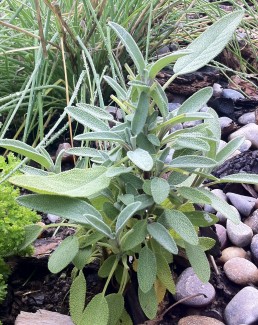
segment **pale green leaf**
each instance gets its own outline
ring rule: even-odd
[[[124,308],[124,298],[122,295],[122,294],[117,293],[114,293],[110,294],[105,297],[107,301],[109,309],[109,318],[108,325],[116,325],[122,315]]]
[[[3,139],[1,140],[0,141],[0,147],[2,147],[9,150],[22,155],[38,163],[47,169],[51,168],[53,164],[50,163],[49,159],[42,154],[41,154],[34,148],[18,140],[7,139]]]
[[[158,278],[165,287],[171,294],[175,294],[176,290],[175,284],[173,278],[169,265],[164,256],[160,254],[156,254],[157,266],[158,266],[157,271],[157,276]]]
[[[118,176],[122,174],[128,173],[132,171],[132,168],[130,167],[126,167],[120,166],[122,167],[108,167],[106,174],[106,176],[111,178],[114,177]]]
[[[171,228],[179,234],[184,240],[193,245],[197,245],[198,243],[198,236],[194,227],[190,220],[181,212],[176,210],[165,210],[165,219],[170,228]]]
[[[125,236],[121,239],[121,247],[123,251],[127,251],[132,249],[143,242],[147,234],[147,227],[146,220],[139,220],[132,228],[132,229],[127,232]]]
[[[35,241],[40,235],[43,231],[43,230],[42,226],[36,224],[32,224],[24,227],[24,237],[23,242],[19,245],[18,250],[21,251],[23,250]]]
[[[168,99],[166,94],[162,87],[159,83],[156,83],[156,86],[152,92],[151,90],[151,96],[158,107],[162,116],[162,117],[166,118],[169,112],[168,109]],[[155,119],[153,122],[155,123]]]
[[[211,97],[213,93],[213,91],[212,87],[207,87],[198,91],[191,96],[185,101],[183,103],[179,108],[177,114],[177,115],[185,113],[192,113],[197,112],[208,102]]]
[[[156,177],[151,180],[151,193],[154,200],[157,204],[159,204],[163,202],[168,196],[169,195],[170,187],[168,183],[165,179]]]
[[[121,316],[119,320],[116,324],[117,325],[133,325],[133,323],[129,315],[125,309],[124,309]]]
[[[202,249],[204,251],[210,250],[216,243],[216,242],[213,238],[205,237],[200,237],[199,240],[199,245]]]
[[[76,108],[75,107],[71,107],[71,109],[73,109],[78,110],[76,109],[79,108],[83,110],[83,111],[87,112],[98,119],[109,121],[115,120],[114,119],[113,115],[109,113],[105,110],[99,107],[84,103],[79,103],[75,105],[78,107]]]
[[[218,152],[216,156],[216,161],[219,163],[217,164],[221,164],[231,156],[241,145],[245,140],[245,138],[243,137],[236,137],[229,142]]]
[[[190,155],[186,155],[184,156],[180,156],[173,159],[169,165],[170,166],[176,168],[176,167],[179,168],[206,168],[215,167],[217,163],[216,161],[212,159],[207,157]]]
[[[132,37],[123,27],[118,24],[113,22],[109,22],[108,25],[114,30],[121,41],[126,48],[126,49],[133,61],[139,73],[142,73],[144,68],[145,68],[145,62],[143,57],[136,43]]]
[[[89,245],[88,247],[80,248],[74,259],[73,258],[72,262],[78,270],[82,270],[88,262],[88,261],[91,256],[92,252],[92,249]],[[80,242],[80,237],[79,239],[79,244]]]
[[[138,295],[140,304],[143,311],[146,316],[150,319],[154,319],[156,316],[158,309],[158,304],[154,287],[153,287],[147,292],[143,292],[139,286],[138,291]]]
[[[116,228],[116,235],[118,235],[120,231],[121,231],[126,224],[129,219],[138,211],[140,206],[141,206],[141,202],[135,202],[128,205],[121,211],[117,217]]]
[[[132,124],[132,132],[134,135],[138,135],[143,129],[145,125],[148,114],[149,106],[149,97],[147,93],[143,92],[140,95],[136,109],[133,117]]]
[[[156,76],[160,71],[171,63],[175,62],[178,59],[183,56],[190,54],[190,52],[186,50],[184,51],[176,51],[163,57],[159,59],[153,64],[152,64],[150,69],[149,72],[149,78],[154,79]]]
[[[99,192],[109,186],[110,178],[105,175],[107,169],[101,166],[88,169],[74,169],[57,174],[47,176],[35,175],[27,175],[15,176],[10,178],[10,182],[14,184],[35,192],[40,194],[44,194],[59,195],[71,197],[88,197]]]
[[[80,271],[79,274],[73,281],[70,288],[69,302],[69,306],[71,318],[72,320],[75,324],[79,323],[80,320],[82,316],[85,305],[86,293],[86,281],[84,275],[82,271]]]
[[[211,26],[196,39],[186,48],[193,53],[178,59],[174,66],[174,70],[175,74],[179,75],[188,73],[193,72],[199,69],[204,66],[221,52],[231,38],[235,30],[241,21],[244,15],[244,10],[238,10],[226,15],[220,19]]]
[[[239,183],[250,184],[254,184],[254,185],[258,184],[258,176],[257,174],[241,173],[241,172],[237,174],[232,174],[224,177],[220,179],[219,183]]]
[[[145,82],[138,80],[132,80],[128,82],[128,86],[129,85],[136,88],[139,92],[143,92],[147,93],[150,89],[150,86],[145,83]]]
[[[146,151],[140,148],[135,149],[137,150],[132,151],[128,151],[127,154],[128,158],[139,168],[144,171],[150,171],[153,167],[153,160],[150,154]]]
[[[121,99],[125,100],[127,96],[126,91],[118,84],[116,80],[108,76],[104,76],[104,78],[107,82],[112,88],[116,93],[119,99]]]
[[[210,277],[210,265],[206,256],[206,255],[203,250],[199,245],[191,245],[186,242],[185,241],[185,246],[186,254],[194,271],[198,277],[202,282],[206,283],[209,281]]]
[[[184,213],[193,225],[199,227],[207,227],[213,225],[219,221],[219,220],[216,216],[205,211],[192,211],[190,212],[184,212]]]
[[[99,232],[112,239],[114,236],[110,228],[105,222],[93,215],[88,214],[84,214],[84,216],[86,219],[88,224],[89,224],[95,229]]]
[[[83,313],[83,315],[78,325],[108,325],[109,315],[109,311],[108,304],[104,296],[103,297],[103,293],[98,293],[100,294],[95,295],[85,309]]]
[[[75,136],[74,139],[75,140],[79,140],[98,141],[107,141],[120,143],[124,144],[126,142],[122,139],[123,138],[116,133],[111,131],[107,131],[105,132],[89,132]]]
[[[163,247],[168,251],[173,254],[177,254],[178,253],[178,249],[176,244],[174,240],[165,227],[161,224],[157,222],[153,222],[153,223],[147,225],[147,229],[150,235]]]
[[[17,202],[22,205],[35,210],[46,213],[50,213],[61,217],[65,219],[70,219],[79,223],[87,224],[87,219],[82,215],[86,214],[90,214],[102,220],[102,217],[98,210],[96,210],[93,206],[82,200],[74,198],[64,197],[53,195],[30,194],[32,195],[24,195],[17,198]]]
[[[53,252],[48,261],[48,267],[51,273],[58,273],[61,271],[70,264],[78,252],[79,248],[79,245],[78,238],[74,236],[69,236],[61,242],[61,243],[54,252]]]
[[[70,116],[83,125],[93,130],[94,131],[107,131],[109,130],[109,126],[98,117],[93,116],[92,113],[87,112],[86,110],[80,107],[66,107],[65,110]]]
[[[99,150],[93,148],[81,147],[74,147],[64,151],[68,154],[74,155],[77,156],[85,157],[100,158],[101,156]]]
[[[142,292],[146,293],[151,290],[153,286],[156,279],[157,269],[156,259],[154,253],[146,246],[144,246],[141,250],[139,254],[138,264],[137,271],[137,276],[139,287],[140,288]]]
[[[109,257],[105,259],[103,263],[100,267],[98,271],[98,276],[102,278],[107,278],[110,273],[113,266],[117,259],[117,256],[115,255],[110,255]]]
[[[209,151],[210,147],[207,141],[205,141],[202,139],[198,138],[194,138],[181,135],[183,136],[180,136],[176,139],[174,144],[173,147],[175,150],[185,148],[189,148],[195,150],[201,151],[201,152],[205,151]]]

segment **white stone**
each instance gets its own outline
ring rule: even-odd
[[[253,236],[253,232],[251,228],[243,223],[244,222],[241,222],[238,224],[233,223],[231,220],[227,220],[226,228],[227,230],[227,234],[229,239],[235,246],[240,247],[244,247],[250,244]]]
[[[244,136],[247,140],[251,141],[253,147],[258,148],[258,125],[254,123],[250,123],[242,127],[238,130],[234,132],[229,136],[229,140],[231,140],[235,138],[240,136]]]
[[[249,123],[255,123],[256,121],[255,112],[250,112],[246,113],[239,117],[238,122],[241,124],[245,125]]]

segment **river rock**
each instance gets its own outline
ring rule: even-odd
[[[229,260],[225,263],[223,268],[227,277],[233,282],[240,285],[255,284],[258,282],[258,270],[256,266],[251,262],[248,260],[244,258],[238,257],[234,257]]]
[[[178,325],[225,325],[222,322],[214,318],[204,316],[196,315],[192,315],[194,316],[189,316],[181,318],[178,323]]]
[[[255,235],[252,239],[251,245],[250,247],[253,259],[256,265],[258,265],[258,235]]]
[[[241,222],[237,225],[230,220],[227,220],[227,222],[226,227],[229,240],[236,246],[239,247],[244,247],[250,244],[253,236],[253,232],[251,228],[243,223],[244,222]]]
[[[258,234],[258,210],[256,210],[246,219],[245,219],[244,223],[250,227],[253,231],[254,234]]]
[[[198,296],[193,298],[191,298],[181,303],[189,306],[200,307],[205,306],[209,304],[214,300],[215,296],[215,290],[213,286],[209,283],[202,283],[195,273],[192,267],[189,267],[182,272],[177,281],[176,286],[176,291],[175,300],[178,301],[182,299],[193,295],[202,293],[203,295]]]
[[[222,93],[223,89],[221,85],[217,83],[214,83],[213,86],[213,96],[216,97],[220,97]]]
[[[245,140],[240,146],[239,148],[238,148],[240,152],[244,152],[250,149],[252,145],[252,142],[249,140]]]
[[[234,123],[232,119],[228,117],[224,116],[223,116],[219,118],[220,125],[222,133],[227,133],[228,135],[228,132],[233,130],[234,128]]]
[[[233,89],[223,89],[222,93],[222,97],[232,99],[234,101],[238,100],[239,99],[243,99],[245,98],[244,95],[237,91]]]
[[[251,197],[228,192],[226,195],[230,202],[234,205],[241,215],[246,216],[246,217],[250,215],[254,208],[256,203],[256,198]]]
[[[220,248],[222,249],[226,248],[228,243],[227,232],[226,228],[222,225],[218,224],[215,224],[216,233],[218,237],[220,244]]]
[[[257,149],[258,147],[258,125],[254,123],[250,123],[246,125],[234,132],[229,136],[229,140],[231,140],[235,138],[240,136],[244,136],[245,138],[246,139],[251,141],[253,147]]]
[[[214,189],[210,191],[212,192],[210,193],[212,193],[221,199],[225,201],[227,201],[227,197],[225,193],[220,189]]]
[[[228,304],[225,309],[224,315],[225,319],[227,325],[237,325],[244,324],[248,325],[255,324],[258,320],[258,290],[251,286],[247,286],[238,292],[232,300]]]
[[[220,262],[224,264],[225,263],[231,259],[237,257],[243,258],[247,258],[248,256],[247,252],[242,248],[233,246],[231,246],[226,248],[221,252],[221,256],[219,259]]]
[[[229,216],[226,216],[219,212],[218,211],[216,215],[219,219],[219,222],[224,225],[226,225],[227,219],[228,221],[227,217]],[[230,206],[238,216],[239,220],[241,220],[241,217],[237,209],[232,205],[230,205]]]
[[[241,124],[245,125],[249,123],[255,123],[256,121],[255,112],[247,112],[249,113],[244,113],[243,115],[239,117],[238,122]]]

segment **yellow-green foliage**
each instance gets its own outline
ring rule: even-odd
[[[32,211],[27,208],[20,206],[16,201],[16,199],[20,194],[19,190],[14,188],[10,183],[6,182],[0,185],[0,231],[1,235],[0,240],[0,257],[11,255],[18,253],[18,246],[22,243],[24,235],[24,226],[39,221],[39,218],[36,213]],[[17,159],[12,155],[8,155],[8,164],[6,163],[4,158],[0,155],[0,172],[1,170],[0,178],[12,169],[17,163]]]

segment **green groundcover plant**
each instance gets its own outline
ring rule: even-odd
[[[6,296],[6,281],[10,272],[10,271],[4,259],[11,255],[24,254],[28,253],[32,250],[29,247],[23,250],[21,250],[25,237],[25,232],[24,227],[40,220],[36,213],[25,207],[20,206],[16,201],[16,198],[20,195],[20,191],[8,182],[5,182],[0,185],[0,234],[1,232],[0,241],[0,304]],[[7,163],[3,156],[0,156],[0,176],[4,176],[6,174],[20,162],[13,154],[9,154]]]
[[[177,76],[197,70],[214,58],[225,46],[243,17],[243,11],[236,11],[225,16],[214,24],[183,51],[177,51],[150,63],[145,59],[130,34],[118,24],[110,22],[109,26],[116,34],[135,64],[135,73],[128,68],[129,80],[126,87],[110,77],[104,77],[116,94],[111,96],[123,113],[123,122],[115,121],[112,115],[102,108],[83,103],[64,108],[69,116],[84,126],[85,132],[73,138],[82,142],[82,146],[71,148],[65,152],[78,157],[75,169],[61,172],[62,150],[54,163],[44,148],[35,149],[19,141],[6,139],[0,141],[0,146],[24,155],[43,166],[44,170],[27,166],[23,168],[24,175],[11,177],[10,182],[36,193],[19,197],[18,202],[27,207],[43,212],[53,213],[63,218],[63,222],[51,226],[67,226],[76,228],[75,234],[66,238],[51,256],[48,263],[49,270],[54,273],[60,272],[70,263],[74,264],[73,281],[70,291],[70,311],[73,322],[77,325],[92,324],[104,325],[111,324],[130,324],[131,320],[124,307],[124,295],[131,284],[132,274],[137,273],[139,303],[145,315],[150,319],[156,318],[158,306],[166,291],[176,294],[170,266],[179,249],[184,251],[198,277],[205,283],[210,279],[210,267],[205,252],[214,246],[214,239],[199,236],[199,228],[211,226],[218,221],[215,215],[194,209],[196,205],[209,204],[235,223],[239,222],[238,215],[228,204],[210,192],[206,180],[213,184],[236,182],[252,184],[258,183],[258,175],[243,174],[231,175],[218,179],[211,174],[212,170],[228,159],[243,142],[243,137],[232,140],[222,149],[218,149],[221,135],[218,117],[215,111],[207,107],[206,111],[201,110],[212,95],[212,88],[208,87],[197,92],[188,99],[176,110],[169,112],[165,89]],[[87,291],[84,267],[98,258],[100,265],[98,276],[106,279],[103,291],[97,295],[85,306]],[[174,75],[162,88],[155,79],[156,74],[168,64],[173,64]],[[45,227],[35,226],[26,227],[26,241],[23,245],[31,243]],[[202,120],[201,124],[185,129],[173,128],[180,122]]]

